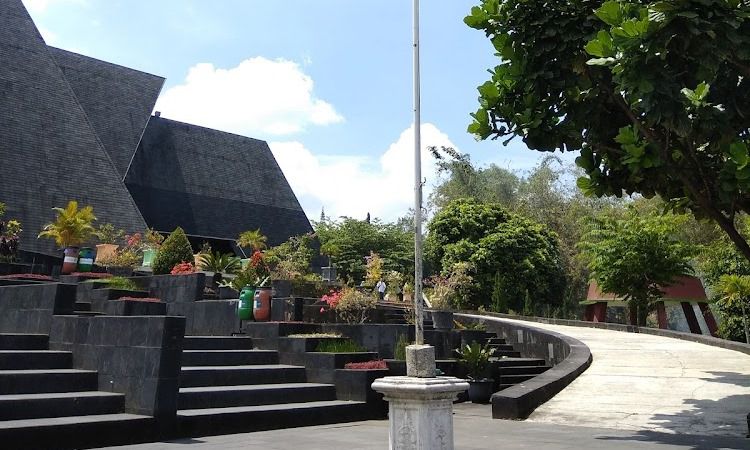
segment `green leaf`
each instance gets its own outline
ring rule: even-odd
[[[617,26],[621,24],[623,18],[621,8],[618,2],[614,1],[606,1],[600,8],[595,11],[595,15],[603,21],[608,24],[612,26]]]
[[[464,23],[472,28],[480,29],[484,24],[487,21],[488,17],[484,10],[478,6],[474,6],[471,10],[471,14],[464,18]]]
[[[730,145],[729,151],[731,158],[737,165],[739,170],[744,169],[750,161],[750,157],[748,155],[748,149],[745,143],[741,142],[735,142]]]
[[[698,99],[698,100],[702,100],[708,95],[710,87],[707,83],[703,82],[696,87],[695,91],[694,91]]]
[[[481,96],[490,101],[497,99],[500,93],[498,88],[492,81],[488,81],[477,88]]]
[[[604,58],[605,57],[611,57],[615,56],[612,39],[608,32],[604,31],[599,31],[596,38],[587,43],[584,48],[590,55]]]

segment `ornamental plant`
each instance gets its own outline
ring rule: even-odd
[[[89,239],[93,235],[95,231],[93,223],[96,219],[92,206],[86,206],[79,210],[77,201],[70,200],[65,208],[52,208],[56,213],[55,221],[44,226],[43,230],[39,233],[38,238],[47,238],[54,239],[56,243],[59,247],[65,248],[78,246]]]
[[[126,232],[122,229],[116,229],[114,225],[110,223],[104,223],[98,227],[94,233],[95,236],[99,239],[100,243],[107,244],[115,244],[123,238]]]
[[[468,295],[473,283],[473,279],[470,273],[472,268],[471,264],[464,262],[460,262],[452,265],[445,275],[441,275],[430,277],[425,284],[432,287],[429,298],[433,309],[440,310],[450,310],[461,304],[464,296]]]
[[[359,324],[363,323],[367,320],[368,314],[371,310],[375,308],[377,301],[375,297],[355,289],[346,287],[340,292],[340,296],[336,305],[333,309],[342,320],[349,324]]]
[[[191,274],[195,272],[195,268],[192,263],[188,262],[182,262],[177,264],[171,269],[170,274],[173,275],[184,275]]]
[[[388,369],[387,363],[383,360],[370,360],[372,361],[360,362],[351,362],[345,364],[344,369],[357,370],[369,370],[384,369]]]
[[[155,275],[170,273],[173,268],[178,264],[185,262],[189,262],[194,260],[192,248],[186,235],[181,227],[177,227],[167,238],[162,245],[153,261],[152,269]]]

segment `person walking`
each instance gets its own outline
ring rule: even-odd
[[[376,289],[377,289],[380,301],[383,301],[385,296],[386,288],[386,284],[383,280],[382,278],[381,278],[376,285]]]

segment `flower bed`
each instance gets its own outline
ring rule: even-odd
[[[70,275],[89,279],[96,279],[109,278],[113,276],[112,274],[104,272],[74,272]]]
[[[367,370],[384,369],[388,369],[387,363],[383,360],[370,360],[372,361],[358,362],[352,362],[345,364],[344,369],[359,370]]]
[[[15,274],[0,276],[0,279],[19,280],[47,281],[53,281],[53,278],[51,276],[39,274],[32,274],[26,273],[28,274]]]
[[[157,303],[161,302],[161,298],[143,297],[139,298],[139,297],[124,296],[117,299],[117,300],[130,301],[149,302],[153,303]]]

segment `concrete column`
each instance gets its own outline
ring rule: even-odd
[[[383,393],[385,400],[389,402],[389,437],[391,450],[454,450],[452,411],[452,405],[458,393],[468,389],[468,382],[452,377],[419,378],[415,377],[385,377],[375,381],[372,386],[375,391]]]

